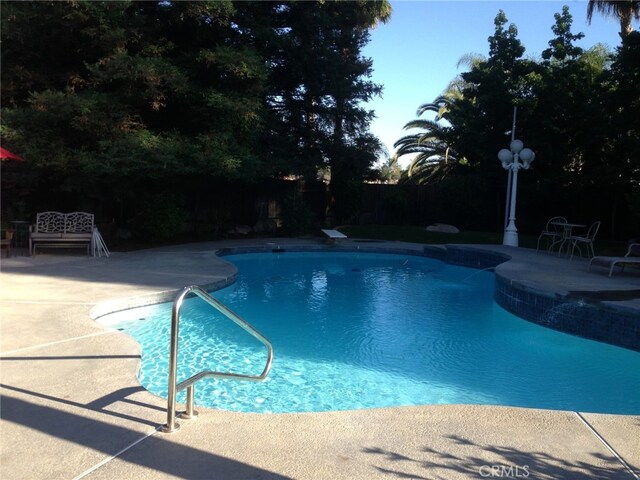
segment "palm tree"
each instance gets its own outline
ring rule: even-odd
[[[418,108],[417,115],[420,116],[426,112],[435,112],[435,119],[417,119],[409,122],[404,126],[405,130],[420,129],[424,131],[402,137],[395,142],[396,153],[395,157],[399,158],[406,155],[413,155],[404,177],[401,181],[408,181],[422,183],[444,178],[454,167],[459,162],[458,155],[448,142],[447,137],[451,127],[443,125],[439,122],[445,118],[452,100],[445,95],[437,97],[434,102],[422,105]]]
[[[405,156],[413,155],[412,160],[399,182],[426,183],[441,180],[459,164],[467,163],[466,158],[460,157],[448,140],[453,127],[441,124],[441,120],[447,121],[453,106],[464,98],[463,92],[467,85],[461,74],[457,75],[448,85],[444,92],[432,102],[420,105],[417,111],[418,118],[427,112],[435,113],[434,119],[417,119],[409,122],[404,126],[405,130],[420,128],[423,132],[405,136],[396,141],[394,145],[396,149],[395,159]],[[458,60],[457,67],[463,66],[472,69],[476,67],[487,60],[485,56],[475,53],[466,53]]]
[[[632,19],[640,20],[640,0],[589,0],[587,11],[587,18],[590,25],[595,10],[605,16],[612,16],[619,19],[621,28],[620,35],[623,39],[633,31]]]

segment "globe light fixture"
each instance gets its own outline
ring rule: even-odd
[[[521,168],[528,169],[535,158],[534,152],[530,148],[525,148],[522,141],[515,139],[511,142],[509,149],[501,149],[498,153],[498,157],[504,169],[510,171],[512,178],[507,187],[511,191],[506,193],[509,200],[509,216],[508,223],[504,232],[503,245],[518,246],[518,234],[515,222],[516,201],[517,193],[517,178],[518,172]]]

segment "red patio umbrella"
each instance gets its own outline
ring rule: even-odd
[[[18,156],[7,150],[2,147],[0,147],[0,159],[5,160],[20,160],[20,161],[24,160],[22,157]]]

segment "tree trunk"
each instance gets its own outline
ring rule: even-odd
[[[633,31],[631,11],[622,11],[620,14],[620,23],[621,27],[620,36],[625,39]]]

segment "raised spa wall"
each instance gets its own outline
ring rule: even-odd
[[[511,313],[534,323],[570,334],[635,350],[640,352],[640,317],[638,313],[595,301],[588,301],[584,299],[538,291],[512,281],[496,272],[494,298],[497,303]],[[449,264],[482,269],[489,269],[511,259],[508,255],[467,247],[447,245],[445,248],[428,246],[423,250],[426,256],[439,259]]]

